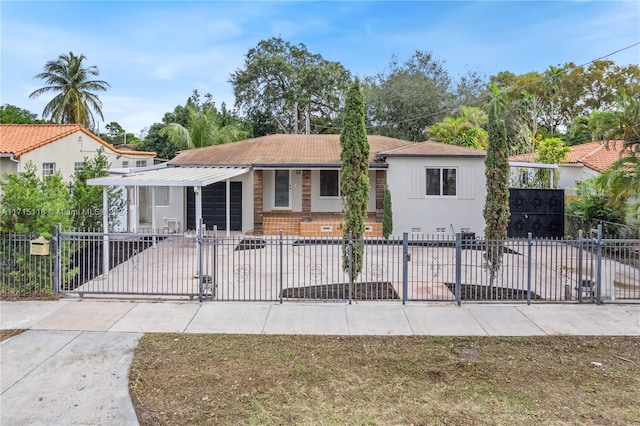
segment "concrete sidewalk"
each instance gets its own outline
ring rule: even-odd
[[[345,303],[263,303],[168,301],[159,302],[120,300],[65,299],[57,301],[0,302],[0,329],[56,330],[61,331],[219,333],[264,334],[369,335],[442,335],[455,336],[478,335],[505,336],[554,335],[640,335],[640,304],[478,304],[458,306],[450,303],[427,304],[423,303],[407,304],[366,302],[349,305]]]
[[[583,335],[640,336],[640,305],[573,305],[569,304],[521,305],[487,305],[421,304],[362,303],[350,305],[334,303],[298,304],[191,302],[164,301],[160,302],[76,299],[54,301],[0,302],[0,329],[29,329],[25,332],[0,343],[1,365],[0,425],[98,424],[109,425],[136,425],[137,421],[128,392],[128,370],[136,345],[144,332],[273,334],[394,335],[501,336],[566,335]]]

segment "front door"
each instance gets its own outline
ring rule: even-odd
[[[274,175],[274,187],[275,191],[274,196],[274,207],[278,209],[291,209],[291,195],[290,174],[290,170],[275,170]]]

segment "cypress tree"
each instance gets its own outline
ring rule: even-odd
[[[386,184],[384,189],[383,210],[382,234],[385,239],[388,239],[393,230],[392,208],[391,195],[387,185]]]
[[[357,77],[347,92],[343,117],[343,126],[340,137],[342,167],[340,172],[341,186],[343,229],[343,268],[344,272],[349,272],[349,256],[352,256],[352,280],[356,279],[362,268],[364,245],[363,238],[368,205],[370,184],[368,175],[369,167],[369,145],[366,132],[365,121],[365,109],[364,98],[359,81]],[[349,231],[352,232],[353,242],[352,247],[348,245]]]
[[[495,276],[501,265],[503,249],[500,241],[507,238],[507,229],[510,216],[508,183],[509,179],[509,166],[508,159],[509,151],[504,121],[499,116],[499,104],[495,99],[490,106],[488,121],[488,136],[489,140],[485,162],[485,171],[487,194],[483,213],[486,225],[484,233],[486,241],[485,261],[490,271],[491,286],[493,286]]]

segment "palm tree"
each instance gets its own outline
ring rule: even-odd
[[[620,158],[610,168],[599,176],[596,181],[599,187],[605,189],[609,195],[609,203],[614,206],[621,208],[629,199],[638,202],[638,194],[640,194],[640,157],[632,156]]]
[[[94,91],[106,91],[110,86],[107,82],[100,80],[91,80],[90,78],[101,74],[96,66],[85,67],[83,63],[86,59],[85,55],[81,54],[77,56],[73,53],[61,54],[56,61],[47,61],[44,67],[44,71],[33,77],[45,80],[47,85],[31,93],[29,98],[35,98],[45,93],[52,92],[57,94],[45,107],[43,113],[43,118],[49,118],[53,121],[61,124],[78,123],[89,129],[94,129],[95,122],[92,109],[104,120],[103,114],[101,109],[102,103]]]
[[[223,126],[220,125],[218,114],[215,108],[206,104],[201,107],[188,100],[186,107],[189,115],[189,128],[177,123],[171,123],[161,129],[159,133],[162,136],[167,136],[171,142],[181,149],[190,149],[203,147],[213,145],[223,144],[229,142],[242,140],[248,138],[248,133],[240,128],[237,124],[233,123]]]

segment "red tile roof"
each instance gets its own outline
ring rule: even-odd
[[[335,134],[331,135],[277,134],[226,144],[183,151],[169,163],[184,165],[239,166],[270,167],[276,166],[285,167],[339,167],[341,163],[340,158],[340,135]],[[370,166],[375,167],[386,167],[378,155],[383,156],[458,156],[471,155],[484,156],[484,151],[478,151],[460,147],[432,142],[415,143],[383,136],[369,135],[370,153]]]
[[[153,156],[158,155],[154,152],[138,151],[126,151],[115,148],[92,133],[85,129],[81,124],[0,124],[0,153],[11,154],[17,158],[26,153],[70,135],[76,132],[80,132],[91,138],[99,143],[109,150],[117,154],[121,154],[147,156]]]
[[[564,163],[573,164],[582,164],[586,167],[597,172],[602,172],[606,170],[616,161],[622,157],[630,156],[631,152],[627,149],[623,149],[623,141],[598,141],[578,145],[570,146],[570,151],[567,155],[567,161]],[[525,154],[515,155],[510,157],[509,161],[534,162],[534,153],[527,153]]]

